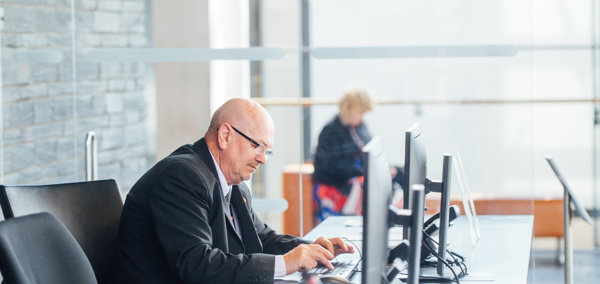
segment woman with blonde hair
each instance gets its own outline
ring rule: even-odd
[[[371,140],[371,136],[363,120],[364,114],[374,109],[375,101],[370,91],[365,86],[355,86],[344,92],[338,103],[339,113],[328,122],[320,133],[314,161],[314,172],[312,176],[314,185],[313,194],[313,205],[315,218],[318,223],[329,216],[340,215],[361,215],[363,168],[361,149]],[[404,182],[404,175],[401,169],[392,167],[391,169],[393,180],[401,186]]]
[[[314,183],[313,195],[314,215],[317,223],[329,216],[348,214],[359,214],[361,209],[349,203],[357,203],[356,198],[351,201],[347,202],[353,187],[359,187],[362,182],[363,168],[361,158],[361,148],[371,140],[371,136],[367,128],[363,123],[363,115],[374,109],[375,101],[369,90],[363,86],[357,86],[346,90],[338,101],[339,113],[325,125],[319,136],[314,162],[313,185]]]

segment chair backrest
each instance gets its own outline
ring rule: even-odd
[[[60,184],[24,186],[0,186],[0,203],[5,219],[43,212],[49,212],[62,222],[80,245],[91,264],[99,284],[107,282],[116,249],[116,238],[123,205],[116,181],[110,180],[95,181]]]
[[[93,270],[86,256],[74,238],[63,224],[49,213],[39,213],[32,215],[10,219],[0,223],[0,268],[5,282],[11,284],[24,283],[97,283]]]

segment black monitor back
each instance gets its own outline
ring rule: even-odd
[[[383,146],[381,137],[375,137],[368,144],[363,147],[363,162],[365,165],[363,205],[363,246],[362,250],[363,254],[362,265],[362,283],[380,283],[385,272],[387,263],[388,253],[388,231],[389,225],[388,212],[388,208],[391,201],[392,187],[392,182],[390,170],[383,152]]]

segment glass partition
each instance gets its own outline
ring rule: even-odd
[[[314,157],[322,128],[339,114],[338,100],[349,86],[366,86],[378,102],[373,110],[364,114],[363,122],[371,136],[382,136],[389,163],[401,169],[405,163],[405,130],[419,122],[427,151],[427,176],[434,180],[442,179],[442,155],[450,152],[454,157],[450,202],[463,207],[461,191],[470,190],[478,215],[535,215],[532,267],[554,257],[561,231],[563,189],[543,157],[553,156],[586,208],[597,218],[600,199],[598,192],[598,109],[599,71],[597,1],[476,1],[318,0],[222,0],[181,2],[140,0],[90,1],[10,1],[0,3],[4,11],[1,43],[2,67],[2,134],[0,142],[0,179],[2,184],[44,184],[85,180],[85,134],[94,130],[98,143],[98,179],[112,178],[118,182],[124,197],[143,173],[181,145],[201,139],[213,113],[226,100],[237,97],[250,98],[266,107],[275,121],[275,155],[248,180],[260,218],[278,231],[302,236],[319,223],[314,214],[320,201],[313,181]],[[574,220],[576,250],[593,251],[599,245],[599,225],[589,226],[576,216]],[[439,210],[439,193],[426,196],[430,214]],[[529,270],[530,283],[548,283],[546,277]]]

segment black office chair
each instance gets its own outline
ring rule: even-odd
[[[0,222],[0,270],[6,283],[10,284],[49,283],[97,283],[93,270],[86,256],[74,238],[63,224],[56,218],[48,213],[40,213],[11,219]]]
[[[123,204],[116,181],[112,180],[100,180],[96,181],[59,184],[24,186],[0,186],[0,203],[5,219],[42,212],[49,212],[62,222],[80,245],[88,259],[95,273],[98,284],[107,282],[116,249],[116,237]]]

